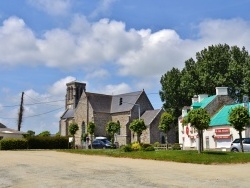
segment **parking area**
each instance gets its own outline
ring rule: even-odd
[[[40,151],[0,151],[0,187],[55,187],[125,187],[134,187],[138,188],[143,187],[218,187],[249,187],[249,175],[250,163],[233,165],[202,165],[155,161],[151,160],[145,160],[122,158],[116,158],[74,154],[52,151]]]

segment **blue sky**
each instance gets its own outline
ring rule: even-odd
[[[64,101],[66,90],[66,83],[75,80],[87,82],[87,91],[111,94],[117,94],[145,89],[154,107],[160,109],[162,105],[158,93],[161,88],[160,79],[163,74],[174,67],[182,69],[185,61],[191,57],[195,58],[195,53],[212,44],[226,43],[230,45],[245,46],[248,51],[250,47],[250,17],[249,10],[250,0],[211,0],[207,1],[193,0],[182,1],[158,0],[42,0],[9,0],[0,2],[0,111],[0,122],[13,129],[17,129],[17,114],[21,96],[21,92],[25,92],[24,98],[25,110],[21,131],[33,130],[37,134],[48,129],[52,133],[58,132],[58,121],[64,110]]]

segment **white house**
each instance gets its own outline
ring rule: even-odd
[[[184,107],[182,111],[182,116],[178,119],[179,137],[179,143],[183,144],[183,149],[197,148],[198,140],[198,133],[194,128],[189,125],[183,126],[182,124],[183,118],[187,115],[188,111],[194,109],[199,108],[203,108],[207,110],[211,117],[211,121],[208,129],[203,132],[203,143],[204,149],[221,149],[225,150],[230,148],[231,143],[235,138],[239,138],[238,131],[233,128],[228,121],[228,117],[230,110],[239,105],[243,105],[249,109],[249,102],[241,103],[236,105],[233,100],[229,97],[227,91],[227,87],[216,87],[216,95],[211,96],[205,95],[198,95],[198,97],[195,96],[192,100],[192,105],[189,107]],[[248,126],[245,131],[241,132],[243,137],[250,137],[250,129]]]
[[[4,125],[1,123],[0,124],[0,140],[4,138],[23,138],[23,134],[28,134],[25,132],[23,132],[8,128]]]

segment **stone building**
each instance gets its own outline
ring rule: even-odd
[[[89,122],[94,122],[96,126],[94,136],[107,136],[105,129],[107,122],[112,121],[117,122],[119,121],[121,127],[119,133],[115,136],[115,140],[121,145],[124,145],[136,141],[136,135],[129,130],[129,124],[135,119],[143,118],[144,119],[147,129],[141,137],[142,142],[148,143],[161,142],[162,138],[165,135],[159,131],[158,126],[160,117],[163,111],[154,109],[144,90],[140,91],[116,95],[109,95],[87,92],[86,89],[86,84],[74,81],[74,82],[67,83],[67,92],[65,100],[65,111],[61,117],[60,122],[59,131],[62,136],[69,135],[68,128],[71,122],[75,122],[78,124],[79,128],[75,136],[77,145],[81,145],[81,136],[87,132],[87,126]]]

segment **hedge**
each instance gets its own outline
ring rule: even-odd
[[[37,137],[33,137],[27,138],[28,144],[28,149],[67,149],[68,147],[68,137],[60,137],[62,136],[54,137],[43,137],[35,136]]]
[[[27,149],[28,145],[28,143],[26,139],[9,138],[7,138],[5,139],[1,140],[0,141],[0,149],[3,150],[8,150],[23,149]]]
[[[20,139],[12,138],[8,138],[1,140],[0,141],[0,150],[11,150],[30,149],[67,149],[69,145],[68,144],[68,137],[43,137],[35,136],[37,137],[32,137]]]

